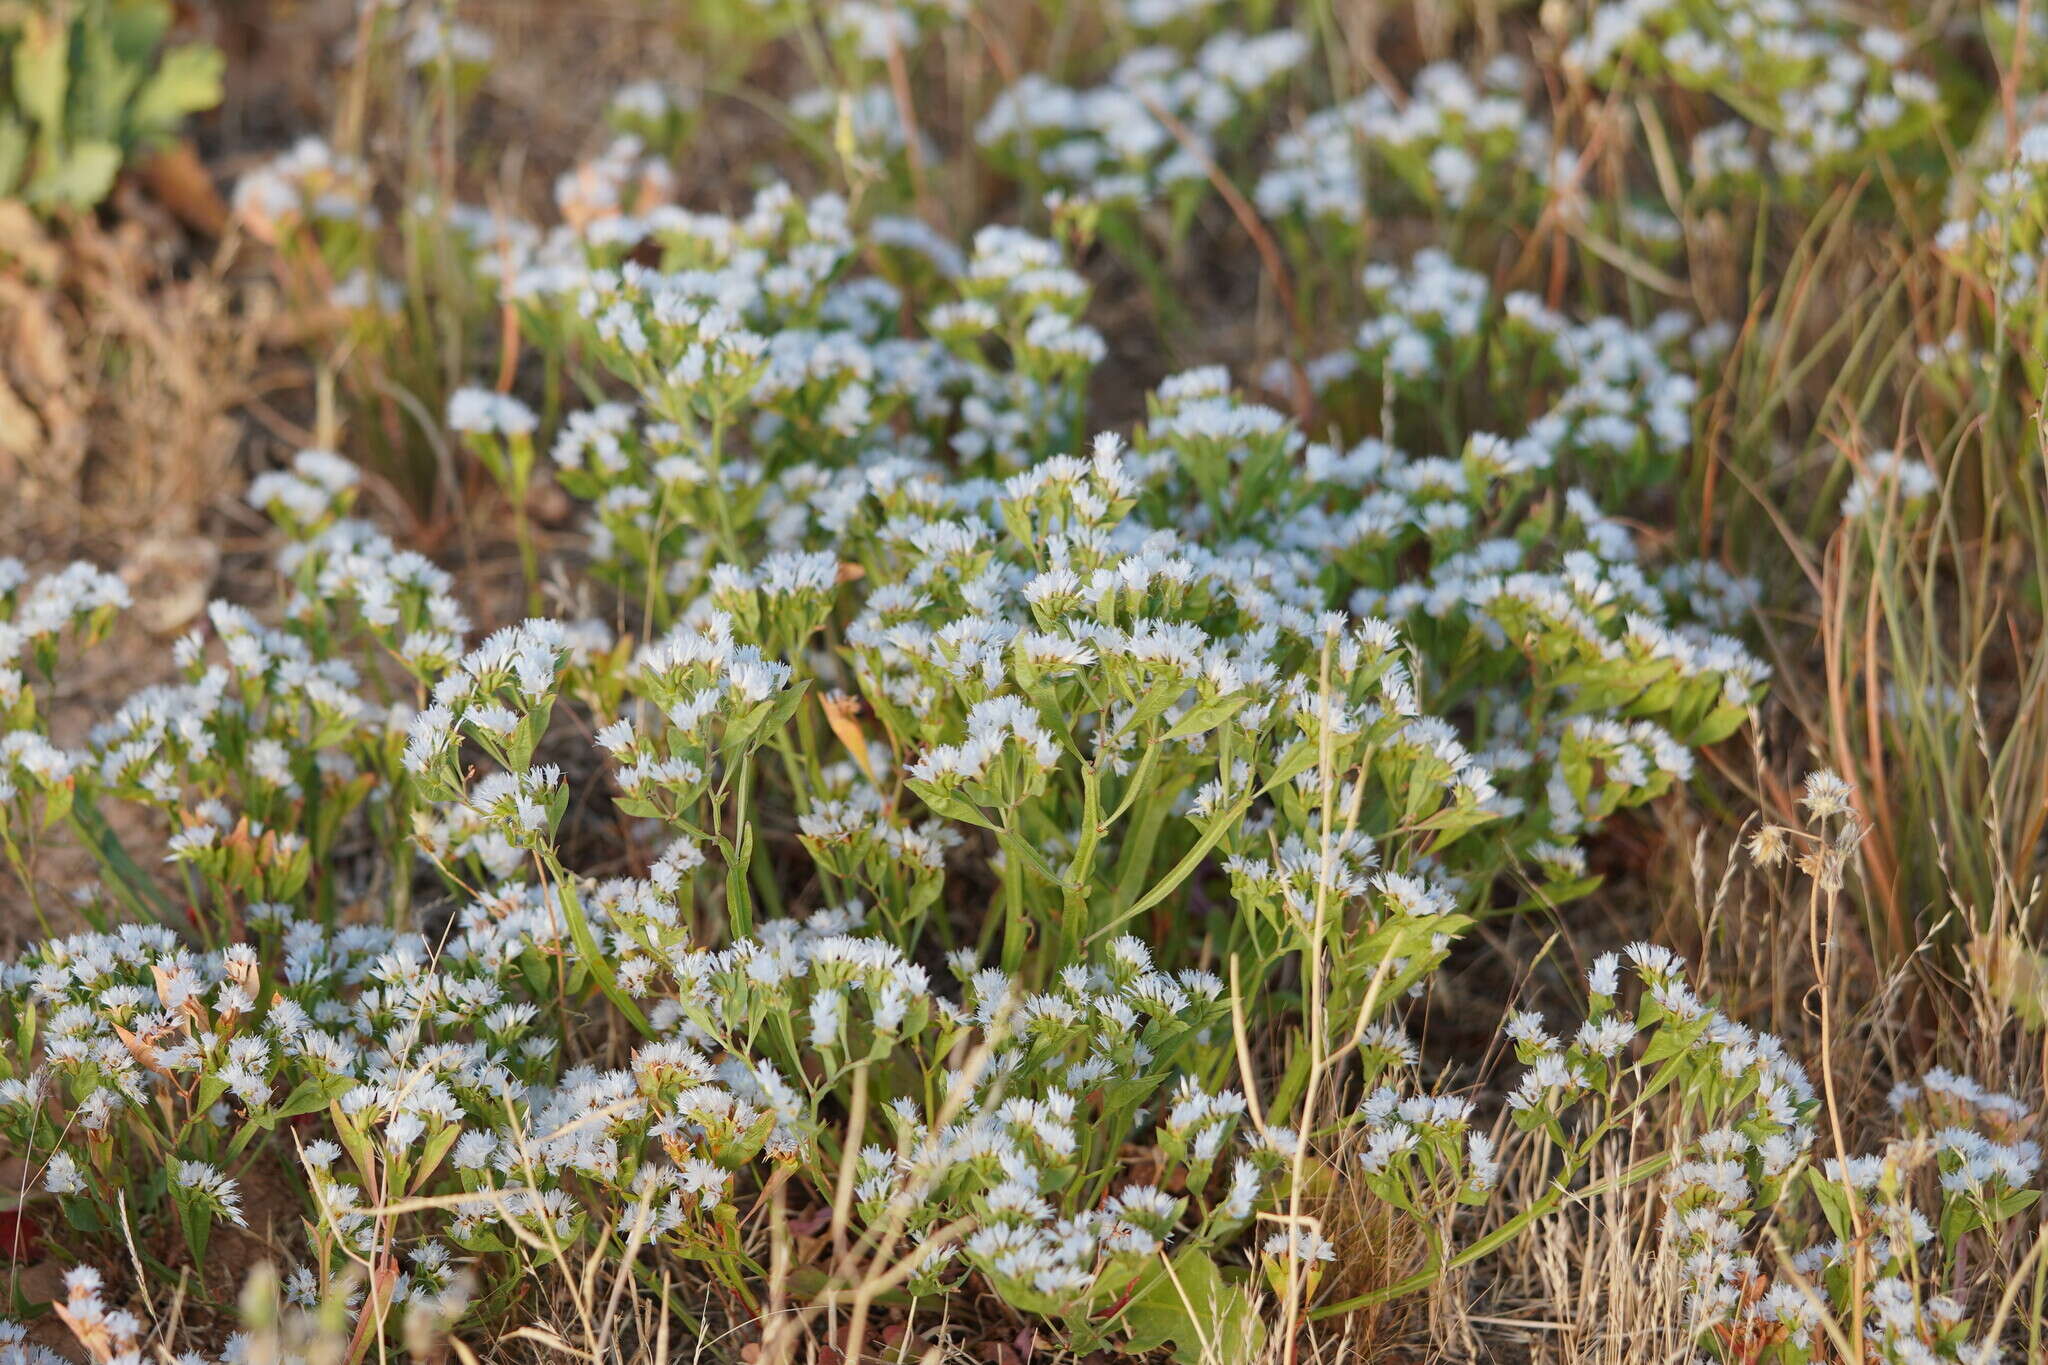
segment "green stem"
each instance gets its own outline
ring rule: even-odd
[[[529,616],[539,616],[542,611],[538,572],[537,556],[527,504],[527,480],[516,480],[511,490],[511,500],[513,504],[514,526],[526,591],[526,608]]]
[[[1236,828],[1250,807],[1252,797],[1248,795],[1240,799],[1179,862],[1136,903],[1114,915],[1109,922],[1090,935],[1091,942],[1148,910],[1168,896],[1186,880],[1223,838]],[[1123,902],[1127,891],[1120,885],[1117,903]],[[1168,803],[1162,800],[1157,804],[1162,808]]]
[[[549,874],[554,879],[572,939],[585,965],[601,991],[643,1036],[653,1037],[653,1030],[645,1016],[619,986],[585,915],[571,878],[550,853],[542,857]]]
[[[141,917],[162,924],[176,926],[174,909],[146,873],[135,863],[99,812],[89,805],[74,804],[67,816],[68,822],[99,864],[109,875],[107,880],[127,908]]]
[[[1083,768],[1083,813],[1081,831],[1074,855],[1062,879],[1064,898],[1062,938],[1068,958],[1077,958],[1087,935],[1087,891],[1092,875],[1099,841],[1107,826],[1100,809],[1100,775],[1097,763],[1092,762]]]
[[[48,922],[26,860],[10,834],[0,827],[0,843],[3,843],[10,862],[27,896],[41,933],[45,938],[52,937],[52,929]]]
[[[753,764],[750,756],[740,760],[734,809],[734,833],[728,840],[727,909],[730,934],[736,939],[751,937],[754,925],[752,901],[747,891],[747,874],[752,861],[753,841],[749,820],[751,812],[750,795]]]
[[[1014,976],[1021,967],[1028,944],[1030,927],[1024,902],[1024,859],[1016,846],[1019,837],[1014,833],[1015,810],[1011,810],[999,842],[1003,851],[1003,906],[1004,916],[1002,966],[1004,971]]]

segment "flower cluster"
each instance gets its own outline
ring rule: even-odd
[[[684,210],[626,142],[562,190],[563,225],[543,233],[465,217],[475,263],[553,364],[615,395],[557,416],[502,391],[457,386],[443,409],[449,434],[507,493],[534,604],[542,601],[527,495],[547,477],[588,508],[580,552],[618,627],[536,613],[472,642],[471,606],[450,574],[353,516],[358,474],[336,454],[307,450],[249,490],[284,533],[273,614],[220,604],[177,654],[183,681],[131,697],[74,753],[51,744],[18,685],[9,791],[61,792],[129,922],[41,942],[10,971],[19,1068],[7,1119],[76,1227],[112,1230],[102,1186],[179,1225],[190,1247],[243,1216],[238,1182],[309,1115],[321,1134],[291,1151],[314,1202],[303,1300],[341,1292],[350,1267],[389,1261],[421,1302],[451,1294],[451,1260],[619,1235],[618,1208],[643,1207],[647,1235],[716,1265],[743,1298],[743,1201],[792,1169],[834,1207],[847,1152],[867,1245],[918,1248],[917,1284],[977,1274],[1078,1341],[1103,1340],[1105,1307],[1144,1289],[1158,1252],[1221,1250],[1243,1234],[1302,1140],[1213,1084],[1233,1054],[1217,961],[1262,981],[1314,960],[1333,983],[1313,1006],[1388,1072],[1356,1113],[1372,1189],[1414,1210],[1486,1197],[1498,1157],[1461,1102],[1404,1092],[1412,1048],[1380,1017],[1420,988],[1509,875],[1528,874],[1550,904],[1590,888],[1581,834],[1688,779],[1691,747],[1724,736],[1749,713],[1763,670],[1716,626],[1739,619],[1744,585],[1702,566],[1651,566],[1582,480],[1622,491],[1686,447],[1694,391],[1673,358],[1684,329],[1573,322],[1430,255],[1366,276],[1377,314],[1324,384],[1336,435],[1319,441],[1209,368],[1170,376],[1133,429],[1080,439],[1103,340],[1085,321],[1091,287],[1053,240],[987,226],[962,251],[918,225],[772,185],[734,216]],[[1516,1092],[1515,1113],[1540,1126],[1619,1076],[1635,1034],[1604,1015]],[[7,592],[20,650],[45,653],[118,602],[118,584],[81,570]],[[560,1014],[602,1000],[638,1038],[631,1066],[583,1058]],[[181,893],[174,903],[102,813],[122,801],[151,809]],[[1429,382],[1487,373],[1490,408],[1424,420]],[[1709,1013],[1674,986],[1638,1020],[1704,1028]],[[1120,1180],[1125,1143],[1154,1142],[1163,1164],[1142,1183]],[[1269,1274],[1321,1252],[1303,1229],[1266,1256]],[[946,950],[961,993],[932,989],[926,948]],[[855,1085],[876,1128],[835,1134]],[[400,1197],[452,1195],[427,1211],[381,1213]],[[1299,1000],[1261,1024],[1305,1028]],[[197,942],[159,927],[179,907]],[[1195,97],[1162,75],[1161,106]]]
[[[1703,130],[1693,138],[1689,161],[1695,183],[1738,194],[1769,176],[1775,184],[1806,192],[1928,135],[1941,105],[1935,77],[1913,66],[1913,37],[1897,30],[1857,25],[1789,0],[1748,0],[1734,5],[1678,0],[1615,0],[1591,7],[1585,29],[1563,53],[1566,66],[1609,88],[1642,79],[1663,79],[1717,96],[1741,117]]]
[[[2048,136],[2048,122],[2038,118],[2010,130],[1998,119],[1971,153],[1968,173],[1958,179],[1951,196],[1951,215],[1933,238],[1943,266],[1963,288],[1951,333],[1941,342],[1923,346],[1921,357],[1933,383],[1954,401],[2005,374],[2007,350],[2019,356],[2037,356],[2048,332],[2048,270]],[[2012,367],[2022,385],[2038,399],[2043,390],[2037,364]]]
[[[1965,1302],[1952,1294],[1972,1253],[1995,1243],[2011,1220],[2039,1197],[2029,1186],[2040,1166],[2040,1148],[2022,1135],[2034,1115],[2014,1098],[1937,1067],[1917,1083],[1898,1084],[1891,1097],[1903,1132],[1877,1153],[1811,1161],[1812,1131],[1762,1139],[1741,1125],[1708,1131],[1695,1140],[1693,1155],[1673,1169],[1665,1233],[1690,1295],[1690,1311],[1704,1340],[1739,1358],[1793,1365],[1825,1357],[1829,1339],[1859,1334],[1876,1360],[1990,1362],[2000,1358],[1996,1342],[1976,1338]],[[1817,1209],[1832,1239],[1790,1254],[1765,1248],[1756,1232],[1764,1217],[1783,1219],[1802,1204]]]
[[[1483,275],[1458,266],[1445,252],[1427,247],[1403,267],[1378,263],[1365,268],[1362,281],[1371,316],[1356,328],[1352,346],[1309,363],[1310,381],[1332,405],[1357,404],[1370,414],[1383,440],[1455,451],[1483,475],[1499,478],[1539,474],[1560,466],[1612,499],[1669,477],[1690,445],[1698,385],[1688,370],[1717,346],[1717,335],[1677,312],[1662,314],[1641,330],[1609,316],[1578,323],[1525,291],[1497,297]],[[1475,386],[1483,393],[1448,415],[1441,395]],[[1267,386],[1284,386],[1284,371],[1268,370]]]
[[[1305,39],[1290,28],[1249,36],[1229,29],[1209,36],[1191,56],[1165,46],[1148,46],[1124,55],[1103,85],[1077,90],[1030,72],[998,95],[976,128],[977,140],[999,166],[1043,189],[1058,191],[1068,202],[1131,209],[1166,200],[1184,216],[1202,193],[1220,154],[1247,141],[1260,100],[1298,65],[1309,49]]]
[[[364,519],[365,471],[428,467],[303,449],[246,490],[281,538],[270,597],[215,605],[172,656],[177,672],[77,728],[52,725],[36,685],[104,632],[126,589],[90,565],[39,578],[0,559],[0,836],[42,915],[39,843],[68,839],[98,883],[0,970],[0,1144],[104,1266],[133,1238],[200,1258],[292,1198],[290,1301],[361,1312],[358,1346],[396,1347],[398,1304],[449,1322],[511,1313],[522,1269],[585,1257],[642,1272],[684,1265],[743,1332],[796,1252],[827,1302],[860,1283],[989,1294],[1072,1353],[1154,1349],[1191,1284],[1226,1325],[1259,1278],[1290,1305],[1323,1293],[1343,1253],[1298,1195],[1335,1180],[1447,1275],[1613,1173],[1660,1183],[1666,1245],[1706,1352],[1779,1365],[1824,1358],[1838,1329],[1896,1361],[1989,1359],[1961,1299],[1964,1263],[2010,1235],[2040,1164],[2032,1116],[2016,1101],[1939,1070],[1896,1092],[1902,1140],[1852,1157],[1790,1050],[1696,994],[1677,957],[1645,943],[1592,960],[1582,1018],[1508,1017],[1516,1075],[1431,1084],[1400,1018],[1480,919],[1561,906],[1599,883],[1585,843],[1620,812],[1668,797],[1754,713],[1768,672],[1740,639],[1760,589],[1717,563],[1673,562],[1636,518],[1716,431],[1699,383],[1730,333],[1653,305],[1686,246],[1664,211],[1597,199],[1580,95],[1667,79],[1726,105],[1657,176],[1672,202],[1769,176],[1810,181],[1921,139],[1937,103],[1908,40],[1775,0],[1594,5],[1555,84],[1512,56],[1331,92],[1259,151],[1281,93],[1315,92],[1316,23],[1213,0],[1126,0],[1107,14],[1101,59],[1025,69],[971,112],[971,149],[1022,190],[1024,211],[950,235],[927,208],[949,127],[915,99],[959,2],[730,0],[704,15],[794,26],[818,89],[792,102],[793,123],[846,191],[804,192],[763,175],[737,207],[699,208],[674,156],[703,112],[696,91],[647,82],[617,92],[593,155],[559,175],[545,225],[429,193],[388,197],[349,156],[307,141],[241,179],[235,212],[368,351],[432,317],[496,374],[438,365],[416,383],[344,365],[408,421],[332,424],[352,446],[423,439],[465,479],[463,575]],[[1212,221],[1259,238],[1239,182],[1289,253],[1293,341],[1334,336],[1335,350],[1247,376],[1206,364],[1140,386],[1111,365],[1096,238],[1157,294]],[[2038,127],[1957,199],[1939,251],[1995,322],[1936,349],[1958,377],[2002,328],[2038,330],[2048,144]],[[450,129],[489,52],[481,36],[417,4],[365,10],[364,35]],[[1751,850],[1840,889],[1862,827],[1848,783],[1817,773],[1804,790],[1817,833],[1762,828]],[[1936,466],[1883,450],[1837,475],[1841,517],[1873,531],[1933,500]],[[142,1336],[84,1272],[62,1308],[89,1351],[118,1359]],[[1459,1249],[1459,1220],[1510,1188],[1524,1197],[1476,1248]],[[1484,250],[1521,231],[1555,263],[1542,275]],[[399,258],[444,267],[417,297],[384,278]],[[1646,290],[1618,304],[1588,263],[1613,258]],[[478,567],[512,538],[523,595]],[[1427,220],[1432,242],[1409,251],[1390,217]]]
[[[1348,102],[1315,112],[1296,129],[1274,139],[1270,161],[1256,185],[1255,199],[1263,213],[1348,229],[1365,221],[1369,208],[1397,208],[1394,196],[1379,187],[1383,180],[1399,185],[1412,201],[1448,218],[1482,210],[1492,218],[1511,213],[1548,179],[1552,164],[1549,128],[1527,112],[1523,95],[1530,73],[1520,60],[1504,55],[1488,64],[1477,82],[1455,63],[1439,62],[1423,68],[1400,98],[1377,86]],[[1370,206],[1366,186],[1375,186]]]

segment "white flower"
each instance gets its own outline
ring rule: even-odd
[[[1853,811],[1853,792],[1848,783],[1833,771],[1824,769],[1811,772],[1805,780],[1801,802],[1814,819],[1825,819]]]
[[[1889,450],[1879,450],[1864,460],[1840,506],[1840,515],[1848,521],[1886,513],[1894,504],[1902,509],[1911,510],[1934,494],[1940,485],[1934,470],[1924,462],[1911,459]]]
[[[239,1227],[246,1227],[237,1183],[209,1164],[193,1160],[181,1160],[174,1169],[173,1183],[178,1187],[192,1192],[218,1216],[225,1218]]]
[[[526,404],[513,396],[475,387],[466,387],[456,391],[448,400],[447,423],[451,430],[464,433],[503,436],[529,436],[538,428],[538,417]]]
[[[43,1175],[44,1188],[51,1194],[64,1195],[81,1193],[86,1187],[84,1177],[76,1161],[69,1152],[60,1149],[52,1154],[45,1165]]]

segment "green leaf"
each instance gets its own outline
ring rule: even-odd
[[[13,81],[15,102],[41,130],[43,136],[54,141],[62,136],[63,112],[70,75],[68,30],[47,15],[30,12],[21,17],[21,36],[13,52]]]
[[[100,1217],[91,1200],[84,1198],[60,1200],[60,1206],[69,1225],[80,1232],[90,1235],[99,1235],[107,1230],[105,1222]]]
[[[103,20],[113,52],[124,61],[138,65],[145,64],[168,30],[172,19],[171,9],[166,0],[117,0]]]
[[[1977,1211],[1962,1199],[1952,1199],[1945,1204],[1940,1219],[1939,1233],[1944,1249],[1952,1254],[1960,1238],[1982,1223]]]
[[[200,1081],[195,1091],[194,1102],[194,1112],[204,1112],[209,1110],[225,1096],[228,1084],[217,1076],[204,1076]]]
[[[45,793],[43,801],[42,829],[47,830],[68,815],[74,803],[76,790],[76,779],[67,779],[56,784]]]
[[[332,1122],[332,1130],[336,1139],[349,1154],[366,1186],[373,1183],[378,1166],[367,1136],[359,1125],[342,1112],[338,1101],[330,1102],[329,1111]]]
[[[2042,1191],[2038,1189],[2023,1189],[2007,1192],[1994,1201],[1992,1212],[1994,1220],[2002,1222],[2015,1216],[2031,1207],[2041,1199]]]
[[[1696,747],[1702,747],[1716,743],[1733,734],[1747,720],[1748,708],[1725,704],[1712,711],[1701,724],[1688,735],[1680,736],[1688,743]]]
[[[230,1148],[230,1156],[238,1155],[255,1132],[272,1130],[281,1121],[321,1111],[357,1083],[352,1078],[343,1075],[308,1078],[300,1082],[277,1107],[252,1116],[252,1120],[236,1137]]]
[[[1821,1208],[1827,1222],[1838,1238],[1847,1240],[1852,1234],[1852,1221],[1848,1195],[1837,1181],[1830,1179],[1817,1169],[1809,1168],[1806,1173],[1809,1186]]]
[[[615,807],[626,814],[645,819],[659,819],[663,813],[658,805],[652,801],[642,798],[619,797],[614,800]]]
[[[1161,737],[1162,741],[1179,739],[1213,730],[1243,707],[1250,699],[1250,693],[1242,691],[1199,704],[1189,710],[1179,723],[1172,727]]]
[[[726,876],[727,914],[735,936],[751,935],[753,924],[753,903],[747,880],[754,848],[754,829],[750,823],[742,827],[738,841],[728,845],[721,841],[722,846],[728,849]]]
[[[1266,1332],[1243,1285],[1228,1280],[1204,1251],[1189,1248],[1172,1257],[1171,1274],[1165,1262],[1157,1263],[1142,1276],[1121,1317],[1131,1353],[1151,1352],[1171,1342],[1175,1361],[1188,1365],[1248,1365],[1263,1358]]]
[[[23,197],[32,203],[65,205],[81,208],[91,207],[104,198],[111,188],[121,165],[120,150],[107,141],[77,144],[65,155],[40,167],[27,186]]]
[[[445,1125],[442,1130],[427,1139],[417,1165],[408,1183],[411,1190],[416,1192],[423,1187],[433,1174],[463,1131],[462,1124],[452,1122]]]
[[[652,1030],[644,1015],[618,985],[592,931],[575,888],[557,867],[560,901],[578,953],[602,992],[643,1036],[652,1036]]]
[[[515,770],[522,770],[530,765],[533,753],[546,733],[552,712],[552,699],[544,699],[524,716],[506,743],[507,766]]]
[[[17,1027],[16,1042],[19,1056],[25,1059],[33,1056],[39,1021],[39,1015],[33,1000],[22,1004]]]
[[[225,59],[219,50],[205,44],[189,44],[167,50],[155,74],[138,91],[128,113],[127,123],[130,140],[139,141],[172,133],[186,115],[217,106],[223,97],[222,74]]]
[[[0,196],[11,195],[18,185],[26,168],[31,136],[21,122],[13,117],[0,115]]]
[[[171,1192],[182,1234],[193,1265],[203,1264],[209,1239],[212,1217],[197,1195],[174,1185]]]
[[[1653,1065],[1688,1053],[1705,1030],[1706,1019],[1702,1018],[1685,1025],[1669,1024],[1656,1030],[1645,1049],[1640,1062],[1646,1066]]]
[[[1027,868],[1043,880],[1057,884],[1061,881],[1060,875],[1047,863],[1033,846],[1021,836],[1006,831],[999,835],[998,841],[1006,857],[1016,857],[1022,866]]]
[[[965,799],[944,793],[935,784],[918,779],[912,779],[906,784],[933,812],[946,818],[973,824],[979,827],[999,832],[1001,827],[991,821],[974,805]]]
[[[1271,774],[1258,791],[1262,795],[1281,787],[1303,772],[1317,765],[1320,758],[1320,748],[1316,741],[1304,738],[1298,741],[1278,759]]]
[[[122,135],[122,113],[146,70],[141,63],[124,63],[115,51],[104,24],[91,20],[77,25],[72,46],[65,134],[67,141],[93,140],[120,143]]]

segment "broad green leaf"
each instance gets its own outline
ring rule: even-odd
[[[30,144],[29,132],[18,119],[0,115],[0,196],[13,194],[26,168]]]
[[[52,141],[61,138],[64,108],[70,73],[67,30],[50,16],[31,12],[21,16],[21,36],[13,52],[14,99],[40,130],[43,137]]]
[[[167,50],[155,74],[140,88],[129,110],[127,121],[129,139],[138,142],[171,134],[186,115],[218,106],[223,96],[222,75],[225,59],[219,50],[204,44],[189,44]]]
[[[123,62],[116,53],[105,25],[90,21],[77,25],[71,47],[71,66],[64,135],[67,141],[103,141],[118,144],[122,141],[123,111],[146,71],[142,64]]]
[[[109,37],[113,51],[124,61],[138,65],[145,64],[169,29],[173,17],[167,0],[118,0],[108,10],[102,22]]]
[[[26,187],[24,198],[34,204],[52,204],[83,208],[97,204],[110,191],[121,164],[119,148],[108,142],[93,142],[76,145],[64,156],[40,167]]]
[[[1251,1365],[1262,1358],[1266,1331],[1244,1286],[1227,1279],[1207,1253],[1190,1249],[1173,1256],[1170,1274],[1165,1263],[1156,1263],[1142,1278],[1121,1316],[1130,1351],[1141,1354],[1171,1344],[1175,1360],[1183,1365]]]

